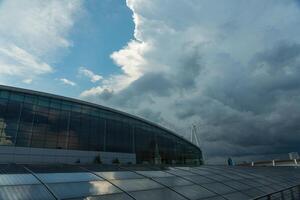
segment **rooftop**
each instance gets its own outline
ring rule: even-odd
[[[133,166],[103,165],[26,165],[6,164],[0,166],[0,199],[32,199],[102,199],[126,200],[133,199],[141,200],[166,199],[208,199],[212,200],[225,199],[251,199],[284,189],[293,186],[300,184],[300,168],[288,167],[243,167],[211,166],[189,167],[150,167],[131,165]]]

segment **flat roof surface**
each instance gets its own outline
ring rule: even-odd
[[[141,200],[171,200],[192,199],[190,200],[202,199],[213,200],[226,199],[235,200],[250,199],[283,189],[289,187],[300,184],[300,168],[288,167],[238,167],[216,166],[182,167],[147,167],[143,166],[91,165],[26,165],[4,164],[0,166],[0,199],[10,200],[13,199],[28,199],[32,200],[39,199],[75,199],[116,200],[120,199],[125,200],[130,200],[134,199]]]

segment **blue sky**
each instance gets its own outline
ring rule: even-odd
[[[78,77],[78,67],[84,67],[92,71],[96,74],[106,77],[112,74],[120,73],[120,68],[114,64],[109,55],[126,45],[129,40],[133,38],[134,25],[132,19],[132,12],[126,5],[125,1],[107,0],[102,1],[94,0],[84,2],[85,12],[83,15],[71,31],[70,36],[70,40],[72,41],[73,45],[66,54],[56,65],[58,69],[65,69],[63,70],[58,70],[56,74],[53,74],[51,78],[60,77],[65,77],[77,83],[77,87],[72,87],[70,90],[63,89],[59,92],[69,91],[68,95],[78,97],[81,91],[94,85],[89,80],[82,77]],[[57,92],[57,88],[52,86],[52,90]]]
[[[23,83],[23,77],[12,77],[4,83],[15,86],[33,89],[43,91],[79,98],[80,93],[86,89],[92,87],[96,84],[92,82],[86,77],[79,73],[79,68],[82,67],[96,74],[103,76],[104,78],[114,74],[120,73],[121,69],[113,61],[110,56],[113,52],[119,50],[128,43],[133,38],[134,24],[132,18],[132,12],[127,6],[125,1],[107,0],[90,0],[81,2],[77,9],[69,12],[74,12],[74,17],[73,25],[69,27],[64,36],[70,44],[67,48],[56,49],[56,52],[50,52],[50,57],[42,56],[52,68],[52,72],[43,74],[36,77],[29,83]],[[16,10],[15,5],[8,6],[9,3],[2,1],[2,7],[9,7]],[[73,86],[70,84],[64,83],[59,79],[66,79],[77,84]]]

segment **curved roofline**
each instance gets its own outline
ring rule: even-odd
[[[105,110],[131,118],[145,123],[149,125],[163,130],[166,131],[172,135],[181,139],[187,142],[198,149],[202,152],[202,150],[196,145],[189,141],[185,138],[179,135],[173,131],[153,122],[150,121],[142,118],[141,117],[130,114],[123,111],[118,110],[101,105],[94,103],[88,102],[86,101],[73,98],[49,93],[38,91],[22,88],[15,87],[11,86],[3,85],[0,84],[0,89],[4,89],[16,92],[23,92],[29,94],[42,96],[59,99],[69,101],[75,103],[81,104],[98,108]]]

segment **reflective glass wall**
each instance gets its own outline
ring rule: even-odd
[[[115,152],[130,153],[136,153],[138,163],[153,163],[159,159],[159,162],[169,164],[200,163],[202,158],[201,151],[197,148],[184,140],[166,131],[142,121],[128,116],[94,106],[62,99],[50,96],[40,95],[14,91],[3,88],[0,88],[0,145],[9,145],[23,147],[62,149]]]

